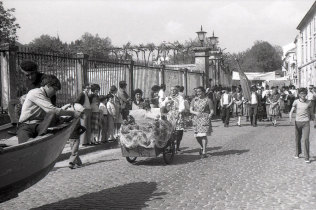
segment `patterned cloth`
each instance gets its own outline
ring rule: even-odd
[[[214,108],[213,107],[209,107],[212,103],[207,97],[203,98],[199,98],[197,97],[192,101],[191,106],[194,111],[202,113],[200,116],[196,116],[196,114],[193,118],[193,122],[194,130],[196,136],[210,136],[212,131],[212,128],[211,119],[209,116],[210,110]]]
[[[272,94],[268,99],[268,100],[271,105],[269,107],[269,112],[270,116],[279,116],[280,112],[280,102],[279,104],[280,98],[280,94],[276,93],[278,94]],[[278,102],[277,104],[273,105],[271,104],[274,103],[275,103]]]
[[[179,111],[179,109],[183,109],[183,112],[185,107],[183,97],[179,95],[176,96],[172,97],[169,97],[168,103],[167,101],[165,105],[165,106],[168,111],[167,118],[168,121],[175,125],[175,130],[184,130],[184,120],[182,112]]]
[[[99,141],[100,121],[100,112],[92,112],[91,119],[91,140],[92,142],[97,141]]]

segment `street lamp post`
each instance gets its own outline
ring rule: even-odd
[[[203,43],[205,39],[205,36],[207,32],[203,31],[202,24],[201,26],[201,30],[197,32],[196,32],[198,36],[199,41],[201,42],[201,46],[203,47]]]

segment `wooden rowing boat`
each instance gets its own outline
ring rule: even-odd
[[[38,137],[30,141],[20,144],[3,148],[0,151],[0,203],[15,197],[17,197],[18,193],[30,187],[45,177],[55,164],[65,145],[75,127],[75,126],[79,119],[75,119],[70,123],[49,129],[53,132],[42,136]]]

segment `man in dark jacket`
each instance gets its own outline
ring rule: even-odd
[[[25,75],[27,79],[25,84],[26,90],[24,91],[25,92],[21,91],[17,94],[20,99],[14,99],[10,100],[8,108],[8,113],[10,117],[11,123],[14,126],[16,126],[18,122],[19,117],[21,113],[22,106],[26,95],[32,89],[41,87],[41,83],[45,74],[43,73],[38,72],[38,66],[34,61],[28,60],[24,60],[26,61],[22,61],[20,65],[20,69],[21,73]],[[53,105],[56,105],[56,95],[55,95],[50,98]],[[10,131],[8,133],[16,136],[16,132],[12,132]]]

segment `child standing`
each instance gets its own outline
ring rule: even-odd
[[[307,100],[307,90],[306,88],[302,88],[298,90],[299,98],[300,99],[296,99],[293,104],[290,112],[289,115],[290,123],[292,119],[292,114],[295,109],[296,109],[295,127],[295,141],[296,149],[295,158],[298,158],[302,151],[301,145],[301,141],[303,141],[304,146],[303,150],[304,150],[305,161],[306,163],[310,163],[309,154],[310,145],[309,141],[310,127],[310,120],[312,120],[314,116],[312,110],[313,106],[311,101]]]
[[[116,107],[114,103],[114,95],[110,94],[107,95],[108,101],[106,107],[108,111],[108,141],[114,141],[115,139],[114,135],[115,131],[115,124],[114,124],[116,119],[117,113]]]
[[[105,96],[100,96],[100,104],[99,106],[101,118],[100,121],[101,126],[100,131],[100,139],[102,143],[104,143],[108,142],[107,139],[108,121],[108,111],[106,106],[107,102],[107,97]]]
[[[82,166],[82,162],[79,156],[79,152],[80,136],[82,134],[86,131],[86,128],[81,125],[79,120],[73,132],[70,136],[69,140],[71,149],[71,155],[69,159],[69,168],[74,169],[75,169]],[[68,110],[72,110],[81,112],[81,114],[84,110],[84,108],[82,105],[78,103],[74,103],[67,107]]]

